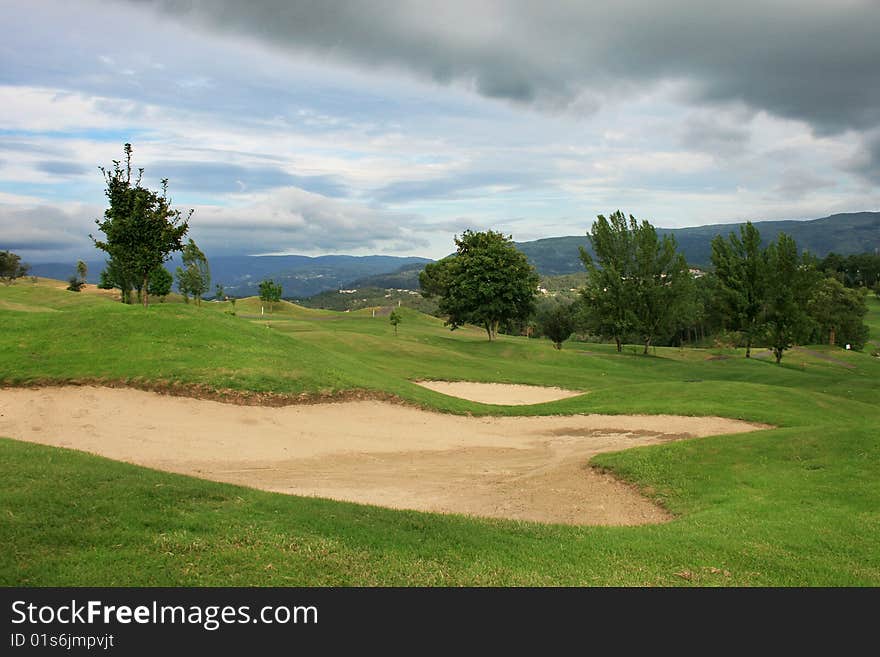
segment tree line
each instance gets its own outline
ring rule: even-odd
[[[671,235],[660,236],[650,222],[616,212],[607,217],[599,215],[588,234],[595,256],[582,249],[580,255],[588,276],[573,302],[539,297],[537,272],[508,236],[493,231],[479,232],[467,231],[455,240],[457,253],[425,267],[419,278],[423,296],[439,299],[439,312],[453,330],[464,324],[482,326],[492,342],[499,332],[545,335],[558,349],[575,331],[614,342],[619,352],[626,343],[639,343],[647,354],[652,346],[702,341],[714,336],[744,349],[747,359],[756,345],[771,349],[777,364],[792,345],[818,342],[861,349],[868,339],[866,295],[871,279],[870,258],[851,256],[842,263],[856,263],[860,278],[840,276],[839,257],[821,261],[807,253],[800,253],[794,240],[784,232],[766,246],[757,228],[749,222],[740,227],[739,232],[713,238],[710,272],[690,268]]]

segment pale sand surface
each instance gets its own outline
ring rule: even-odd
[[[414,381],[416,384],[443,394],[482,403],[502,405],[526,405],[553,401],[584,394],[584,391],[576,391],[559,388],[517,384],[486,383],[474,382],[420,381]]]
[[[685,438],[757,430],[763,426],[715,417],[597,415],[475,418],[436,413],[384,402],[369,401],[278,407],[239,406],[128,389],[85,387],[0,388],[0,436],[82,450],[143,466],[283,493],[330,498],[407,509],[573,524],[638,524],[668,521],[668,514],[626,485],[587,466],[587,461],[597,453]]]

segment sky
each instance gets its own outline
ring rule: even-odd
[[[467,229],[500,231],[520,241],[565,235],[585,235],[596,216],[619,210],[667,228],[767,219],[812,219],[835,213],[880,210],[880,3],[876,0],[740,0],[735,3],[707,3],[703,0],[617,0],[613,2],[411,0],[358,2],[296,0],[4,0],[0,4],[0,249],[10,249],[31,263],[97,258],[89,236],[106,207],[101,166],[110,168],[129,142],[148,187],[167,177],[175,208],[193,210],[189,232],[207,254],[377,254],[440,257],[454,251],[453,236]]]

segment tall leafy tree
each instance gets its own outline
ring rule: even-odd
[[[863,288],[848,289],[837,278],[827,277],[818,284],[810,297],[807,309],[817,326],[817,337],[831,345],[839,344],[849,344],[853,349],[862,350],[870,334],[869,328],[863,321],[868,311],[866,303],[867,290]]]
[[[808,300],[812,295],[817,282],[817,272],[809,258],[799,257],[795,241],[788,234],[780,233],[776,241],[766,248],[766,269],[765,308],[764,315],[768,341],[778,365],[786,351],[798,341],[808,336],[811,324],[807,309]]]
[[[453,330],[467,323],[484,327],[491,342],[496,339],[499,327],[503,323],[527,320],[533,311],[539,280],[538,274],[522,253],[516,249],[510,237],[494,231],[476,232],[469,230],[455,239],[457,249],[455,255],[428,266],[420,275],[420,283],[424,297],[439,296],[439,312],[447,316],[446,324]]]
[[[583,248],[580,255],[589,276],[582,293],[588,327],[600,334],[612,336],[619,352],[627,335],[638,333],[644,345],[644,353],[659,337],[667,336],[683,324],[682,316],[689,307],[688,301],[694,296],[693,281],[684,257],[677,252],[675,240],[670,236],[659,237],[654,227],[646,220],[639,222],[631,215],[627,218],[620,210],[607,217],[599,215],[589,234],[595,257],[595,261]]]
[[[750,221],[740,227],[740,236],[730,232],[729,237],[716,236],[711,243],[711,258],[714,269],[712,281],[715,289],[714,300],[722,317],[729,321],[731,329],[741,332],[746,341],[746,358],[750,358],[753,340],[761,333],[767,280],[766,260],[761,245],[761,238],[759,232]]]
[[[614,338],[619,353],[627,335],[635,329],[637,324],[634,275],[636,245],[635,236],[639,225],[632,215],[628,218],[619,210],[607,217],[598,215],[588,235],[595,255],[595,259],[584,249],[580,248],[580,257],[588,273],[587,283],[581,293],[584,303],[584,315],[587,326],[596,333]]]
[[[183,267],[176,268],[176,273],[178,289],[187,301],[191,296],[199,306],[202,298],[209,291],[211,279],[208,261],[205,255],[191,238],[182,249],[182,259]]]
[[[689,308],[689,301],[694,297],[694,285],[687,263],[683,255],[677,252],[675,238],[669,235],[659,238],[654,227],[644,219],[635,229],[635,259],[632,275],[634,293],[636,326],[644,344],[644,353],[648,353],[649,348],[658,337],[667,337],[683,323],[683,316]]]
[[[106,183],[105,194],[110,205],[105,211],[103,220],[95,220],[99,230],[104,233],[105,239],[101,240],[91,237],[97,248],[104,250],[120,270],[124,270],[126,279],[131,281],[142,293],[141,298],[145,307],[148,303],[148,288],[150,274],[170,257],[171,253],[183,249],[182,240],[188,230],[188,222],[192,209],[184,220],[181,212],[172,208],[167,193],[168,180],[163,178],[161,194],[142,186],[143,169],[138,169],[136,175],[132,175],[132,147],[127,142],[124,146],[125,162],[114,160],[112,170],[101,169]]]

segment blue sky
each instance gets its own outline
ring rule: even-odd
[[[501,230],[519,240],[586,233],[596,215],[620,209],[664,227],[768,219],[801,219],[880,208],[880,41],[876,37],[880,6],[869,0],[742,1],[725,7],[692,0],[620,0],[614,3],[496,1],[490,2],[335,2],[123,0],[71,2],[4,0],[0,16],[0,249],[11,248],[32,262],[95,257],[88,236],[105,207],[100,167],[122,156],[122,144],[129,141],[151,187],[167,176],[176,206],[195,209],[190,232],[207,253],[337,253],[441,256],[453,250],[452,236],[468,228]]]

